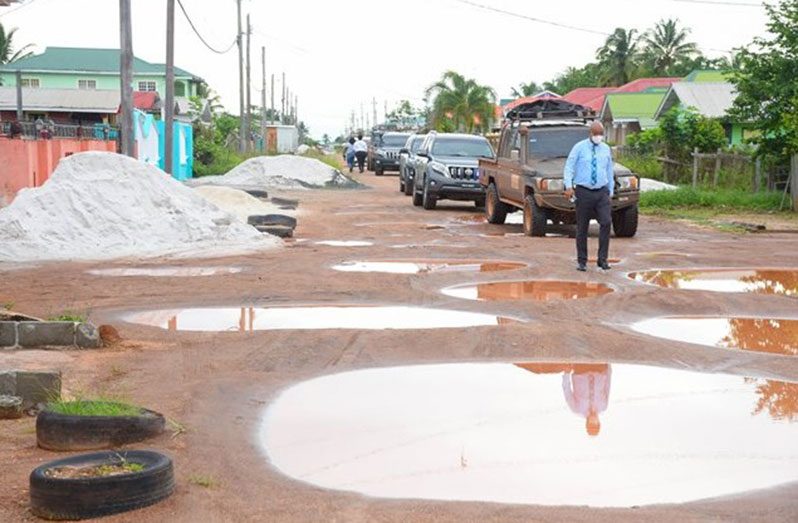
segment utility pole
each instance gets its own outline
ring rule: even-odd
[[[21,122],[23,118],[23,101],[22,78],[22,71],[17,69],[16,73],[16,77],[17,117],[17,121]]]
[[[295,119],[298,125],[299,121],[298,104],[298,95],[295,95],[294,109]]]
[[[262,46],[262,81],[261,104],[261,123],[260,121],[261,138],[264,142],[264,150],[265,148],[266,124],[266,55],[265,46]]]
[[[284,119],[286,103],[286,76],[284,71],[282,74],[282,96],[281,103],[280,122],[284,124]]]
[[[377,102],[375,97],[374,96],[372,100],[373,114],[373,119],[372,121],[374,126],[376,126],[378,121],[377,110]]]
[[[174,130],[175,85],[174,64],[174,43],[175,11],[175,0],[167,0],[167,9],[166,66],[165,109],[165,130],[164,167],[167,174],[173,175]]]
[[[274,72],[271,75],[271,88],[270,92],[271,100],[271,109],[270,120],[274,123],[275,113],[275,81]]]
[[[244,82],[244,66],[243,47],[242,30],[241,7],[241,0],[237,0],[237,22],[238,26],[237,41],[239,60],[239,82],[240,114],[239,141],[239,151],[243,154],[246,150],[246,144],[245,140],[246,132],[244,103],[245,105]]]
[[[132,38],[131,7],[131,0],[120,0],[120,29],[121,51],[120,62],[121,116],[120,120],[121,144],[121,153],[134,158],[135,152],[135,141],[133,121],[133,61]]]
[[[361,101],[360,112],[360,123],[361,131],[365,131],[365,120],[364,105]]]
[[[246,20],[247,24],[246,49],[246,106],[245,110],[246,118],[246,150],[250,151],[251,121],[251,49],[251,33],[250,14],[247,14]]]
[[[388,102],[386,99],[384,102],[384,121],[387,121],[388,117]]]

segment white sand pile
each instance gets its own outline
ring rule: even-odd
[[[302,144],[298,146],[296,150],[296,154],[300,155],[304,155],[308,153],[310,151],[310,147],[306,144]]]
[[[158,169],[127,157],[111,153],[89,152],[74,155],[62,160],[48,182],[39,188],[21,191],[11,205],[0,211],[0,260],[9,262],[78,259],[103,259],[132,256],[155,256],[167,254],[220,255],[277,246],[281,243],[278,239],[262,234],[212,204]]]
[[[339,171],[316,159],[290,155],[280,155],[278,156],[262,156],[250,159],[239,165],[223,176],[206,176],[192,181],[189,185],[218,185],[238,187],[265,188],[286,189],[288,190],[354,186],[358,185]]]
[[[268,202],[263,201],[253,196],[242,190],[220,186],[201,186],[193,190],[204,198],[212,203],[221,209],[234,215],[246,223],[249,216],[258,215],[279,214],[291,216],[296,216],[296,211],[286,210],[282,209],[278,206]]]
[[[652,179],[646,178],[640,178],[640,191],[643,192],[661,190],[673,190],[679,188],[674,185]]]

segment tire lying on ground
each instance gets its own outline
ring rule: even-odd
[[[133,451],[104,452],[75,456],[47,463],[35,469],[30,476],[31,511],[36,515],[45,519],[70,520],[87,519],[129,511],[155,504],[170,496],[175,488],[173,464],[171,458],[157,452],[132,450]],[[51,475],[54,468],[86,468],[102,466],[117,466],[121,464],[136,464],[136,470],[123,472],[117,475],[61,478]]]
[[[257,227],[262,226],[278,226],[295,228],[297,224],[296,218],[290,216],[277,214],[271,214],[267,215],[254,215],[248,217],[248,224]]]
[[[294,228],[292,227],[276,225],[259,225],[254,227],[260,232],[265,233],[281,238],[289,238],[293,237]]]
[[[36,422],[37,445],[44,449],[56,451],[69,451],[106,449],[151,438],[163,433],[165,428],[165,417],[159,413],[145,409],[137,416],[90,416],[63,414],[44,409],[38,414]]]

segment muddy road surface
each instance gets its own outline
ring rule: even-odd
[[[777,290],[796,285],[794,272],[771,285],[775,292],[747,292],[756,282],[721,292],[709,285],[679,286],[663,272],[659,281],[627,276],[652,270],[730,268],[760,271],[797,268],[798,236],[774,234],[739,235],[643,217],[637,238],[612,240],[611,257],[618,261],[610,272],[575,272],[574,243],[566,231],[543,238],[524,238],[519,220],[503,227],[481,223],[472,204],[441,202],[436,211],[424,211],[399,192],[396,176],[361,175],[368,190],[294,192],[303,213],[294,239],[284,249],[252,255],[210,259],[64,263],[1,272],[0,301],[14,303],[14,309],[39,317],[84,310],[95,323],[115,325],[123,341],[97,351],[8,351],[0,353],[0,368],[60,369],[69,396],[119,398],[164,413],[172,422],[166,435],[131,447],[161,450],[174,458],[178,486],[175,495],[156,506],[106,519],[137,522],[318,521],[360,522],[623,521],[798,521],[798,477],[752,466],[768,459],[776,464],[798,457],[798,357],[797,322],[797,297]],[[34,520],[28,509],[28,475],[38,464],[64,456],[36,448],[34,417],[0,422],[0,522]],[[634,382],[650,376],[681,377],[688,370],[683,393],[689,395],[697,372],[707,375],[707,387],[733,379],[735,416],[753,417],[736,430],[722,410],[689,403],[693,416],[679,409],[680,402],[652,401],[636,423],[632,403],[672,393],[655,388],[635,397]],[[307,380],[381,368],[451,364],[508,364],[483,375],[468,367],[438,374],[387,374],[387,383],[361,374],[356,389],[326,386],[317,391],[341,391],[339,402],[325,395],[280,411],[281,425],[269,434],[269,407]],[[749,351],[709,336],[670,336],[660,328],[651,335],[632,327],[659,317],[719,317]],[[726,460],[726,487],[660,496],[645,485],[679,486],[685,475],[667,476],[667,464],[681,460],[679,442],[702,442],[687,449],[697,481],[717,482],[718,460]],[[541,470],[553,477],[542,498],[512,480],[535,474],[529,460],[550,454],[537,448],[528,456],[516,430],[530,430],[529,445],[574,445],[572,454],[556,452]],[[282,448],[265,448],[273,440],[290,446],[292,438],[309,449],[294,467],[277,468]],[[452,421],[436,433],[414,431],[396,441],[397,417],[414,428]],[[656,449],[646,449],[634,431],[657,422]],[[499,466],[507,489],[495,489],[488,468]],[[583,456],[597,455],[602,467],[585,472]],[[410,483],[391,485],[393,468],[410,475]],[[640,448],[660,456],[648,465],[638,462]],[[631,490],[598,497],[603,484]],[[793,431],[787,449],[774,444],[785,431]],[[635,441],[626,455],[622,446],[607,450],[609,442]],[[440,398],[473,398],[448,409]],[[486,431],[461,426],[475,415]],[[640,474],[632,486],[617,475]],[[637,368],[668,370],[635,375]],[[456,450],[440,463],[449,442]],[[336,470],[331,479],[312,471]],[[420,489],[426,474],[434,488]],[[401,383],[406,387],[409,403],[403,403]],[[356,410],[373,392],[372,404]],[[733,325],[723,318],[748,319]],[[410,466],[422,456],[430,462]]]

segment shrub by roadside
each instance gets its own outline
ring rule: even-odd
[[[679,209],[704,209],[719,213],[740,211],[751,212],[778,212],[782,197],[781,193],[773,192],[766,192],[754,193],[737,190],[719,190],[696,189],[689,187],[680,187],[679,189],[668,191],[654,191],[641,194],[640,206],[641,210],[651,212]]]

